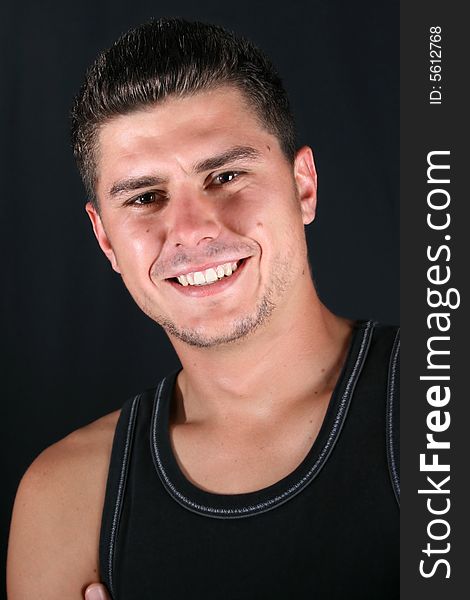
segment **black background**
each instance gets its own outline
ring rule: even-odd
[[[115,1],[2,3],[0,40],[1,88],[0,104],[1,227],[0,236],[2,297],[2,472],[1,517],[2,552],[5,546],[14,494],[22,473],[42,449],[80,426],[120,406],[132,394],[154,384],[178,362],[163,332],[138,310],[96,244],[83,209],[86,199],[73,161],[68,138],[68,110],[90,62],[123,31],[151,17],[178,16],[221,24],[249,37],[268,53],[280,72],[290,94],[299,133],[299,144],[307,143],[313,147],[319,174],[319,207],[315,223],[308,228],[310,254],[317,288],[324,303],[336,313],[353,318],[373,318],[390,323],[398,323],[399,63],[399,2],[291,1],[279,6],[273,3],[202,1],[194,5],[188,1]]]

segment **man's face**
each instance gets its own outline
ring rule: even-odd
[[[165,328],[168,334],[195,346],[212,346],[240,339],[265,324],[278,308],[295,300],[306,280],[307,264],[304,225],[314,218],[316,178],[310,149],[299,150],[294,166],[287,161],[275,136],[266,131],[237,89],[227,86],[181,98],[170,98],[160,104],[114,118],[100,129],[97,161],[99,214],[88,203],[87,208],[99,243],[141,309]]]

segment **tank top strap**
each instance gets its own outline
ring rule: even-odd
[[[110,462],[102,517],[99,552],[101,582],[105,584],[113,596],[113,563],[116,538],[122,511],[123,498],[133,446],[135,426],[143,393],[126,401],[122,408],[115,431]]]
[[[400,358],[400,331],[398,328],[395,337],[390,355],[388,374],[387,396],[386,419],[386,438],[388,467],[393,490],[398,504],[400,504],[400,447],[399,443],[400,419],[399,388]]]

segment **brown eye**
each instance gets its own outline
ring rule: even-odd
[[[239,174],[238,172],[230,171],[229,172],[225,172],[218,175],[214,177],[213,183],[216,185],[223,185],[232,182]]]
[[[149,204],[153,203],[156,199],[156,194],[153,192],[149,192],[145,193],[138,196],[131,201],[131,204],[140,206]]]

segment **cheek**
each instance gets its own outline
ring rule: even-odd
[[[262,253],[265,257],[274,256],[287,250],[292,244],[292,238],[297,236],[297,228],[303,233],[303,226],[300,213],[290,190],[283,189],[283,193],[273,193],[272,189],[268,194],[265,188],[256,186],[250,189],[245,189],[240,193],[229,199],[219,214],[225,225],[234,232],[249,238],[256,242],[261,248]]]
[[[270,220],[270,213],[272,210],[273,200],[267,196],[265,192],[257,187],[245,188],[224,201],[219,212],[219,216],[224,225],[236,233],[248,236],[255,236],[257,232],[262,231]]]
[[[116,235],[113,248],[115,252],[119,265],[125,269],[126,266],[132,267],[132,271],[140,274],[143,270],[147,272],[159,254],[162,246],[162,238],[161,234],[156,227],[149,223],[137,222],[129,220],[119,228],[119,233]]]

